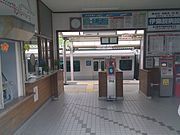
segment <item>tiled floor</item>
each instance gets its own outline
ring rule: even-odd
[[[55,101],[51,101],[47,102],[44,106],[15,133],[17,135],[180,135],[180,118],[177,113],[177,108],[180,103],[180,99],[174,98],[159,98],[147,99],[138,93],[138,84],[131,82],[125,82],[124,91],[124,100],[116,101],[112,101],[98,100],[98,87],[97,82],[93,81],[86,81],[82,82],[71,82],[70,85],[65,85],[65,94],[61,96],[59,100]]]

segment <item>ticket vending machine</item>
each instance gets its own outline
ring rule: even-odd
[[[107,80],[107,100],[115,100],[116,98],[116,80],[115,75],[116,63],[115,58],[111,57],[107,58],[106,59],[106,64]]]
[[[165,97],[172,96],[173,94],[173,72],[174,60],[172,56],[164,56],[166,57],[161,57],[160,60],[160,68],[161,74],[160,78],[161,76],[160,81],[161,79],[160,84],[160,96]]]
[[[175,59],[174,74],[174,79],[175,83],[174,81],[175,96],[180,97],[180,54],[175,54]]]

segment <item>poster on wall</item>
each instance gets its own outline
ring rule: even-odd
[[[0,15],[12,15],[17,17],[32,24],[37,24],[37,5],[36,0],[0,0]]]
[[[149,11],[148,14],[148,21],[147,25],[148,29],[146,30],[151,31],[167,31],[180,30],[180,10],[165,10],[163,11]]]
[[[175,53],[180,52],[180,33],[176,32],[177,33],[162,33],[160,34],[156,33],[152,33],[147,35],[147,49],[146,47],[147,56],[158,56],[171,54]]]
[[[87,29],[115,29],[132,28],[145,28],[146,26],[146,12],[142,11],[143,12],[121,12],[103,13],[96,13],[82,14],[82,29],[86,30]]]

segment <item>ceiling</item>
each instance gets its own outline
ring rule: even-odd
[[[175,8],[180,8],[180,0],[41,0],[54,12],[66,12],[81,11],[79,12],[86,11],[100,11],[117,10],[126,10],[145,9],[156,9]]]

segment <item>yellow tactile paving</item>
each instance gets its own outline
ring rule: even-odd
[[[97,85],[99,83],[96,81],[78,81],[76,84],[77,87],[78,85],[80,86],[78,89],[74,87],[70,89],[68,89],[69,92],[73,92],[77,93],[81,92],[79,93],[84,92],[94,92],[98,90],[96,89],[94,89],[94,85]],[[83,87],[82,87],[79,85],[86,85]]]

